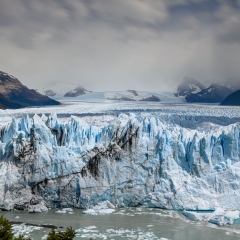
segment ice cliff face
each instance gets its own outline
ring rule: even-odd
[[[119,207],[130,206],[143,206],[190,210],[223,208],[224,209],[240,209],[240,183],[240,163],[239,159],[240,151],[240,124],[234,124],[200,132],[165,122],[158,115],[142,113],[137,115],[104,116],[87,118],[58,119],[56,115],[40,117],[36,115],[31,119],[27,116],[19,120],[13,119],[11,123],[0,130],[0,208],[7,209],[29,209],[33,211],[33,206],[38,205],[44,209],[44,204],[48,207],[75,207],[86,208],[106,200]]]

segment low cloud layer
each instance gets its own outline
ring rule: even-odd
[[[240,77],[240,30],[239,26],[240,18],[240,0],[161,0],[67,0],[3,0],[0,4],[0,70],[5,71],[17,77],[25,84],[33,88],[38,88],[54,81],[78,83],[88,89],[95,91],[132,89],[141,90],[154,90],[163,91],[173,89],[178,82],[186,75],[192,76],[203,82],[211,82],[222,81],[234,77]]]

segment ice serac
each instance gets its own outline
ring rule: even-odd
[[[171,209],[200,210],[212,210],[219,208],[226,210],[240,209],[240,163],[239,159],[240,151],[240,124],[238,123],[204,131],[192,130],[162,120],[161,115],[150,113],[139,113],[138,115],[130,114],[121,114],[117,116],[102,116],[79,118],[73,116],[68,119],[58,119],[57,115],[25,117],[21,119],[13,119],[11,123],[1,129],[0,134],[0,207],[9,210],[14,208],[32,211],[45,210],[44,205],[48,207],[69,207],[90,208],[107,200],[116,207],[133,206],[144,206]]]

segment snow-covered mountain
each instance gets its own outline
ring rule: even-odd
[[[197,93],[193,93],[187,96],[186,97],[186,101],[189,102],[194,102],[213,103],[221,103],[228,95],[232,93],[238,89],[237,85],[233,86],[231,83],[223,84],[213,83],[215,84],[212,84],[207,88]]]
[[[199,81],[194,78],[186,76],[183,80],[181,84],[177,87],[177,89],[175,93],[175,96],[184,98],[184,99],[191,94],[195,94],[199,92],[204,89],[205,89],[205,86],[199,82]]]
[[[175,96],[180,97],[181,97],[186,100],[186,102],[212,103],[220,103],[230,94],[240,89],[240,80],[238,79],[233,78],[228,80],[224,83],[214,83],[209,86],[210,87],[205,87],[199,82],[196,79],[188,77],[185,77],[182,83],[177,87],[177,91],[175,92]]]
[[[125,91],[117,91],[97,92],[92,92],[75,98],[75,100],[88,101],[103,101],[107,100],[124,101],[141,101],[169,103],[179,103],[184,101],[180,98],[176,97],[173,93],[167,92],[155,92],[141,91],[131,90],[127,90]],[[63,97],[62,100],[64,100]]]
[[[187,96],[186,97],[186,101],[189,102],[195,102],[214,103],[219,103],[223,101],[233,90],[230,86],[230,88],[223,84],[215,84],[217,83],[210,85],[209,87],[197,93],[191,94]]]
[[[92,92],[87,90],[81,86],[72,83],[54,82],[49,84],[45,87],[38,91],[54,99],[59,100],[66,100],[68,97],[70,101],[71,100],[96,101],[110,100],[125,101],[143,101],[160,102],[164,102],[164,103],[168,102],[172,103],[173,102],[183,102],[183,100],[175,96],[173,93],[156,91],[157,92],[145,91],[130,90],[122,91],[116,91],[96,92]]]
[[[78,84],[62,82],[51,82],[46,86],[41,89],[37,90],[41,93],[52,98],[57,98],[66,96],[67,97],[74,97],[79,96],[83,94],[90,92],[88,91]]]
[[[63,96],[66,97],[77,97],[83,95],[87,93],[89,93],[89,91],[88,91],[84,88],[81,86],[79,86],[74,89],[68,92]]]
[[[180,118],[180,125],[173,122],[166,121],[161,113],[144,111],[137,114],[130,113],[126,114],[96,116],[81,118],[72,116],[68,119],[60,120],[55,114],[48,117],[35,115],[31,119],[27,116],[20,119],[13,119],[11,123],[1,128],[0,142],[0,208],[9,210],[14,208],[19,209],[40,210],[49,207],[74,207],[87,208],[107,200],[118,207],[131,206],[140,206],[157,207],[170,209],[211,210],[218,208],[229,209],[240,209],[240,157],[239,153],[240,143],[240,124],[236,123],[228,126],[217,126],[201,130],[184,128],[181,123],[187,120],[191,123],[192,117]],[[169,111],[168,115],[173,121],[173,117]]]

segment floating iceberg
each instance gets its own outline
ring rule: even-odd
[[[66,213],[68,211],[62,210],[57,210],[56,213]]]
[[[88,210],[84,210],[83,213],[84,214],[88,214],[97,215],[97,212],[95,210],[91,209],[86,209]]]
[[[71,208],[63,208],[62,211],[73,212],[73,209]]]

